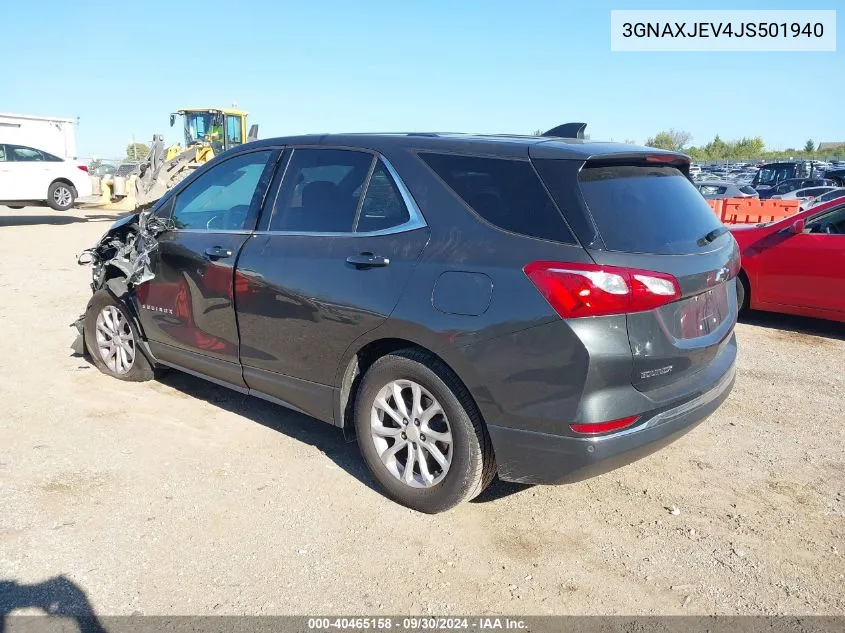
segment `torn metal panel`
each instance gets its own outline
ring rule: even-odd
[[[131,215],[116,222],[94,247],[85,250],[78,256],[78,264],[83,265],[92,264],[92,288],[96,293],[112,275],[108,269],[113,268],[120,272],[128,289],[150,280],[155,276],[151,268],[150,256],[158,247],[156,236],[165,231],[175,228],[171,220],[160,218],[146,211]]]
[[[83,313],[76,321],[70,324],[70,327],[74,327],[77,331],[77,335],[72,344],[71,343],[71,348],[76,356],[80,356],[85,357],[87,351],[85,347],[84,336],[84,322],[85,314]]]

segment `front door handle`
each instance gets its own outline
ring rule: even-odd
[[[357,255],[353,255],[347,258],[346,262],[355,266],[360,269],[375,267],[382,267],[387,266],[390,262],[389,258],[374,254],[371,252],[363,252]]]
[[[226,248],[219,246],[214,246],[206,249],[205,254],[209,259],[214,260],[225,258],[228,258],[232,256],[232,251]]]

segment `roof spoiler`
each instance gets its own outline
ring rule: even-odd
[[[572,122],[559,125],[547,131],[542,134],[543,137],[551,137],[568,138],[583,139],[587,124],[580,122]]]

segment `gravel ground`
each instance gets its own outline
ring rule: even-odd
[[[426,516],[398,506],[379,494],[352,444],[330,426],[174,371],[151,383],[131,384],[107,378],[68,349],[75,332],[68,327],[87,303],[90,271],[75,264],[75,254],[95,241],[117,215],[103,210],[60,214],[39,207],[17,211],[0,207],[0,529],[0,613],[30,603],[88,600],[97,614],[408,614],[845,614],[845,540],[844,328],[839,324],[758,314],[736,328],[741,348],[736,388],[721,410],[675,444],[641,461],[589,481],[561,487],[528,487],[497,483],[481,498],[442,516]]]

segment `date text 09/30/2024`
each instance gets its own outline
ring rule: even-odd
[[[404,631],[427,630],[521,630],[526,628],[526,621],[516,618],[503,618],[499,617],[479,618],[456,617],[450,618],[426,617],[403,617],[399,618],[383,617],[375,617],[371,618],[363,617],[341,618],[308,618],[307,627],[310,631],[368,630],[378,630],[382,631],[391,630]]]

